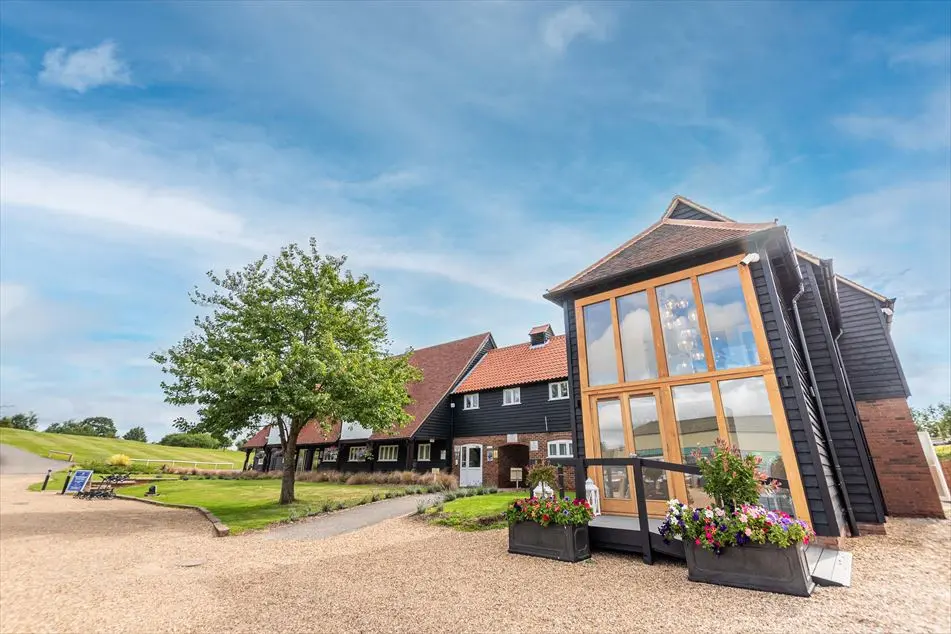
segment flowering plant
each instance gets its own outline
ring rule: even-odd
[[[760,494],[769,489],[776,490],[780,485],[774,480],[767,484],[767,476],[759,470],[762,461],[761,457],[753,454],[742,455],[736,447],[731,447],[723,439],[718,438],[710,456],[704,456],[696,449],[692,454],[701,473],[704,491],[713,499],[716,505],[728,509],[736,508],[743,504],[754,504],[758,501]]]
[[[667,514],[659,532],[667,543],[672,536],[678,536],[719,555],[727,546],[741,546],[749,543],[760,544],[768,543],[785,548],[801,543],[808,544],[813,532],[806,523],[780,511],[771,511],[757,505],[743,504],[730,512],[718,507],[691,508],[675,499],[669,502]]]
[[[509,525],[525,521],[533,521],[545,527],[551,524],[562,525],[584,525],[593,519],[593,514],[589,503],[583,499],[577,499],[549,497],[538,498],[533,497],[515,500],[505,512],[505,517]]]

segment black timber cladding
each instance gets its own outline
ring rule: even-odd
[[[857,401],[893,398],[907,398],[910,394],[901,365],[895,350],[882,310],[886,305],[870,295],[847,284],[839,283],[838,290],[842,314],[843,334],[839,341],[839,347],[854,397]]]
[[[860,430],[856,411],[849,395],[848,387],[840,365],[827,312],[824,308],[821,288],[816,277],[816,268],[810,262],[800,262],[806,291],[798,303],[803,328],[824,413],[854,516],[860,522],[881,523],[885,520],[882,498],[872,466],[864,436]]]
[[[673,219],[684,220],[718,221],[721,220],[688,205],[683,202],[679,202],[676,208],[671,213],[669,217]]]
[[[502,406],[503,388],[479,391],[479,409],[463,410],[464,395],[454,395],[455,410],[454,415],[455,437],[463,437],[523,433],[566,432],[570,430],[570,399],[549,400],[549,381],[519,385],[521,404]]]
[[[835,488],[834,470],[822,432],[816,403],[810,393],[809,382],[798,336],[790,315],[791,309],[785,306],[769,261],[764,253],[762,259],[766,264],[753,264],[750,268],[780,390],[814,530],[820,535],[837,536],[845,522],[841,500]]]

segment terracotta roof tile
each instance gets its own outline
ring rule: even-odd
[[[454,393],[463,393],[565,378],[568,376],[565,336],[559,335],[551,338],[542,346],[533,347],[526,343],[490,350],[455,390]]]
[[[551,329],[550,324],[542,324],[544,325],[535,326],[530,330],[529,335],[541,334],[546,332]]]
[[[267,438],[270,430],[270,426],[266,426],[256,432],[254,436],[246,442],[242,449],[257,448],[263,448],[266,444]]]

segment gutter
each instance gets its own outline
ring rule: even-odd
[[[805,292],[805,286],[800,278],[799,288],[791,303],[793,310],[796,326],[799,336],[812,392],[817,404],[821,429],[832,462],[836,484],[845,504],[846,520],[850,531],[853,537],[858,537],[860,534],[839,462],[826,417],[814,371],[798,306],[798,301]]]

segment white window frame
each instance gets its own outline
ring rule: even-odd
[[[368,446],[364,445],[356,445],[350,447],[348,453],[348,462],[362,462],[366,460],[366,455],[369,450]],[[354,458],[354,451],[363,449],[363,454],[358,457],[359,458]]]
[[[549,458],[554,458],[573,457],[573,449],[571,440],[555,440],[547,442],[547,452]],[[551,448],[559,446],[563,446],[567,448],[567,454],[553,453]]]
[[[429,443],[421,443],[417,445],[417,461],[423,462],[427,462],[431,461],[431,449],[432,445]],[[425,454],[425,457],[422,455]]]
[[[339,454],[339,448],[326,448],[321,451],[321,458],[320,462],[336,462],[338,458]]]
[[[504,388],[503,391],[502,402],[502,406],[521,405],[520,396],[520,387]],[[513,398],[508,399],[509,395]],[[505,401],[510,400],[510,403]]]
[[[476,393],[466,394],[464,396],[463,410],[472,410],[479,409],[479,394],[477,391]]]
[[[399,445],[385,445],[379,447],[378,450],[377,461],[382,462],[394,462],[398,461]],[[392,453],[392,457],[384,457],[385,455]]]
[[[569,398],[568,387],[568,382],[567,380],[561,381],[549,383],[549,400],[563,400]],[[556,396],[553,396],[553,388],[560,395]]]

